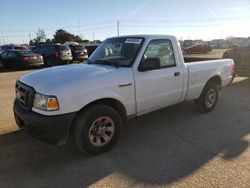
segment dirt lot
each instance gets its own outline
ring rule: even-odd
[[[0,72],[0,135],[9,132],[13,132],[11,131],[17,130],[16,123],[15,125],[12,107],[14,99],[15,93],[15,82],[17,78],[26,73],[31,71],[33,70],[28,70],[30,71],[26,71],[6,72]]]
[[[170,107],[129,121],[123,129],[122,134],[116,146],[108,153],[97,156],[92,156],[80,153],[71,145],[56,147],[31,137],[23,131],[17,131],[12,112],[12,106],[14,95],[14,85],[16,78],[28,71],[0,73],[0,130],[1,134],[0,139],[0,187],[6,188],[11,187],[84,187],[88,186],[95,187],[156,187],[160,186],[169,187],[250,187],[250,94],[250,78],[237,78],[232,86],[222,90],[218,104],[215,110],[208,114],[197,113],[192,107],[192,103],[186,103]]]

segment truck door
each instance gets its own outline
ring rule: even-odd
[[[165,39],[157,39],[151,41],[147,47],[141,60],[140,64],[148,62],[147,59],[156,60],[160,63],[159,68],[145,71],[141,71],[139,69],[135,71],[135,78],[137,113],[142,114],[167,106],[174,104],[179,102],[182,94],[183,84],[183,76],[184,78],[182,67],[177,64],[171,40]]]

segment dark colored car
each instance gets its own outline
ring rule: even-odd
[[[186,53],[207,53],[211,51],[212,51],[212,47],[209,45],[195,45],[188,47],[184,48],[183,52],[184,51]]]
[[[248,77],[250,73],[250,65],[249,61],[250,57],[250,36],[249,38],[245,40],[240,44],[236,46],[229,50],[226,50],[223,55],[223,58],[229,58],[234,60],[235,66],[235,70],[236,74],[241,75],[239,76],[244,76]]]
[[[0,56],[0,61],[4,68],[11,68],[18,69],[27,68],[31,67],[40,66],[44,64],[42,56],[34,53],[30,51],[26,50],[7,50],[9,51],[4,51]]]
[[[87,45],[84,45],[84,47],[87,51],[88,57],[90,57],[90,56],[100,44],[91,44]]]
[[[48,45],[43,45],[35,47],[32,50],[32,52],[42,55],[44,60],[44,64],[47,66],[51,66],[67,64],[71,61],[72,61],[72,54],[70,49],[67,45],[55,44],[50,44]]]
[[[73,61],[83,61],[88,58],[87,50],[81,45],[69,45],[70,48],[72,53],[73,59]]]

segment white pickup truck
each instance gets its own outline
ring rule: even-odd
[[[18,127],[30,130],[36,136],[55,144],[64,144],[69,136],[73,132],[76,143],[80,150],[95,153],[101,153],[110,149],[116,142],[119,136],[122,125],[128,118],[142,115],[155,110],[189,100],[194,100],[198,110],[204,112],[210,112],[215,106],[218,99],[218,91],[232,82],[234,71],[234,62],[230,59],[225,59],[188,63],[184,62],[183,55],[177,40],[174,36],[162,35],[133,35],[110,38],[106,39],[96,50],[84,64],[67,65],[58,67],[48,68],[27,74],[19,78],[16,83],[16,98],[14,104],[14,113]]]

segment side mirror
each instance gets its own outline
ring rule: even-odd
[[[141,72],[145,72],[146,71],[160,69],[160,59],[158,58],[148,58],[146,59],[140,63],[139,68],[138,66],[138,70]]]

